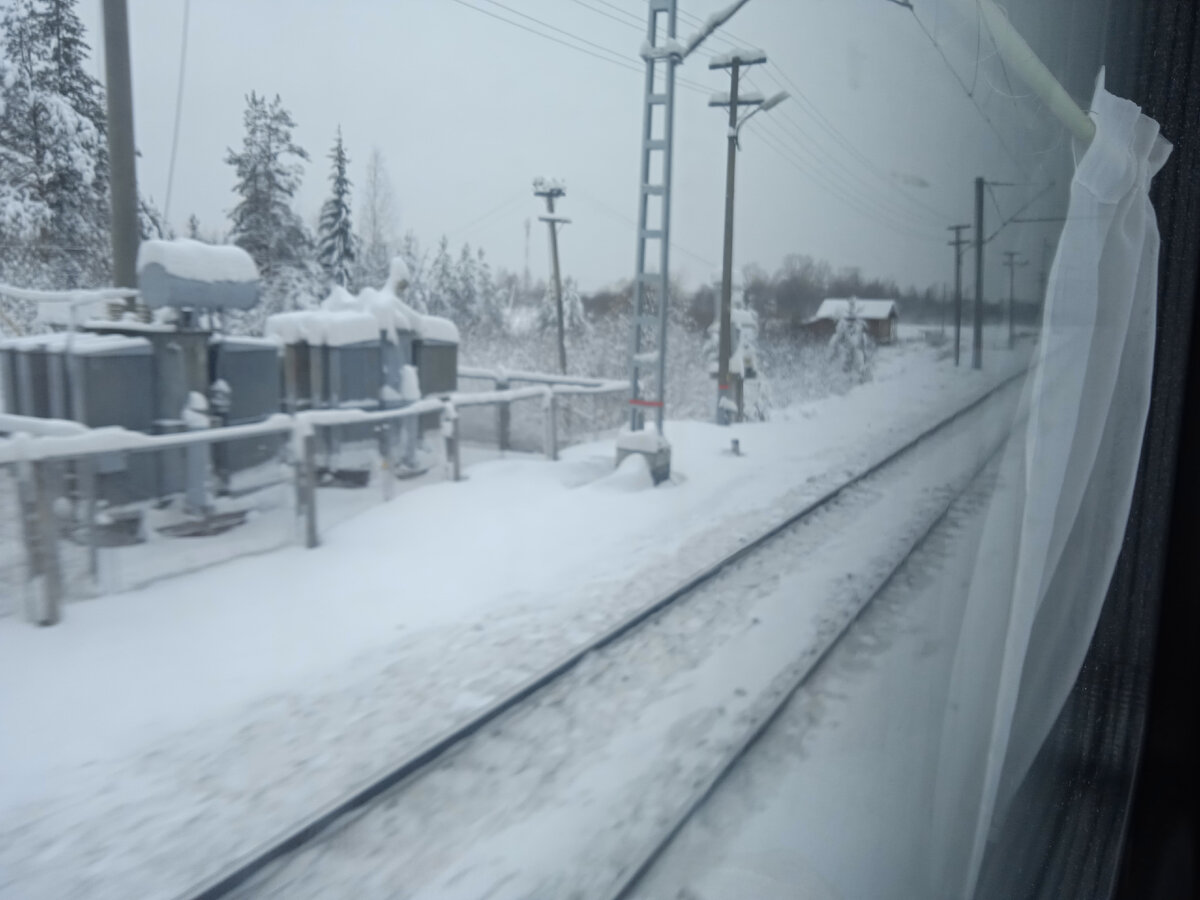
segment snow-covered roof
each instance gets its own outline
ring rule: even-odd
[[[898,306],[894,300],[884,299],[863,299],[855,298],[858,317],[862,319],[873,320],[882,320],[898,314]],[[813,320],[826,319],[836,319],[845,317],[849,312],[850,299],[832,298],[823,300]]]
[[[82,354],[97,354],[141,348],[149,348],[149,343],[145,338],[111,334],[98,334],[78,331],[73,333],[67,332],[57,332],[25,336],[0,340],[0,349],[11,350],[42,350],[54,353],[61,353],[70,348],[71,352]]]
[[[190,239],[169,240],[145,240],[139,245],[137,268],[140,274],[148,265],[158,263],[167,273],[177,277],[205,283],[230,282],[252,282],[258,280],[259,274],[251,256],[239,247],[232,245],[213,245]]]

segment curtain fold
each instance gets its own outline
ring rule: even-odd
[[[1148,188],[1172,149],[1136,105],[1106,92],[1101,70],[1091,107],[1097,134],[1078,162],[1071,187],[1070,205],[1047,286],[1041,335],[1022,405],[1027,414],[1005,450],[962,619],[941,736],[934,804],[934,895],[941,897],[972,896],[987,842],[1049,732],[1077,676],[1093,634],[1125,532],[1150,397],[1154,343],[1159,236]]]

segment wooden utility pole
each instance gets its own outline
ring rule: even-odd
[[[727,426],[731,420],[730,409],[736,409],[740,418],[741,410],[735,398],[741,395],[740,387],[735,391],[731,383],[730,362],[732,351],[732,337],[731,330],[733,243],[736,155],[738,149],[739,105],[758,106],[764,101],[761,96],[741,98],[739,94],[741,67],[767,62],[765,55],[757,51],[736,51],[710,62],[709,69],[730,68],[731,85],[727,103],[718,98],[711,100],[709,106],[728,106],[727,160],[722,285],[719,325],[716,423]]]
[[[126,0],[103,0],[107,111],[107,135],[110,165],[111,215],[111,235],[113,254],[113,279],[115,287],[136,288],[136,260],[139,241],[138,208],[127,7]],[[136,301],[133,297],[126,301],[132,309]]]
[[[1018,263],[1017,259],[1020,254],[1014,251],[1005,251],[1005,266],[1009,268],[1010,288],[1008,304],[1008,346],[1011,350],[1015,343],[1014,309],[1015,303],[1014,283],[1015,269],[1029,265],[1027,261]]]
[[[737,141],[736,132],[738,108],[740,61],[736,57],[731,64],[731,83],[729,101],[729,132],[727,142],[727,160],[722,285],[718,353],[718,380],[716,420],[718,424],[728,424],[730,419],[727,407],[731,401],[730,358],[732,351],[731,320],[733,245],[733,225]]]
[[[962,259],[963,247],[969,242],[962,237],[962,232],[970,227],[969,225],[953,225],[947,229],[955,233],[955,239],[949,242],[955,252],[955,282],[954,305],[954,363],[956,367],[960,364],[962,313]]]
[[[539,178],[534,181],[534,195],[545,199],[547,206],[547,216],[539,216],[539,220],[548,223],[552,266],[552,277],[555,294],[558,350],[560,372],[565,374],[567,369],[564,314],[557,239],[558,224],[568,224],[570,220],[565,218],[555,216],[555,199],[565,196],[565,188],[557,182],[550,182]]]

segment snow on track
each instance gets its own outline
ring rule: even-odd
[[[0,762],[0,897],[170,897],[347,791],[677,583],[698,561],[717,558],[855,470],[1020,367],[1020,356],[997,357],[996,370],[981,373],[949,368],[920,346],[902,345],[881,359],[873,385],[783,412],[775,423],[722,430],[698,423],[668,423],[682,481],[654,491],[634,490],[612,472],[611,443],[572,448],[558,464],[517,458],[476,466],[463,484],[433,484],[331,529],[320,551],[291,550],[240,561],[138,591],[69,606],[63,626],[37,631],[13,617],[0,622]],[[733,434],[748,453],[737,460],[721,454]]]
[[[682,898],[712,900],[769,900],[859,898],[902,900],[933,895],[927,867],[934,855],[929,832],[937,739],[944,709],[944,683],[952,664],[955,628],[967,590],[986,509],[998,469],[993,465],[952,506],[950,512],[806,684],[682,830],[631,895],[632,899]]]
[[[281,863],[236,895],[248,897],[444,897],[449,898],[606,897],[612,884],[695,791],[695,787],[791,681],[819,655],[887,578],[892,569],[1005,437],[1020,385],[1014,385],[980,408],[723,573],[650,625],[604,651],[425,772]]]

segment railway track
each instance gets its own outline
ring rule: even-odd
[[[474,735],[561,681],[588,658],[643,629],[760,550],[773,544],[776,538],[830,508],[851,491],[939,435],[1011,387],[1024,373],[1017,373],[779,521],[732,552],[690,576],[673,589],[578,648],[487,707],[465,723],[439,735],[368,783],[216,873],[213,877],[180,895],[180,900],[214,900],[241,893],[268,872],[308,847],[337,825],[365,814],[368,807],[401,785],[411,783],[452,750],[466,744]],[[923,530],[862,606],[834,634],[825,636],[815,658],[811,654],[786,688],[768,708],[758,711],[753,725],[705,778],[694,795],[650,843],[634,864],[625,866],[608,896],[615,899],[627,896],[688,819],[765,730],[875,596],[882,589],[948,511],[952,496],[940,513]]]
[[[1002,454],[1005,446],[1002,441],[972,473],[966,484],[945,499],[943,509],[923,527],[909,549],[890,566],[891,570],[870,596],[826,643],[808,656],[785,689],[778,693],[720,762],[710,770],[708,776],[689,799],[680,807],[671,822],[647,846],[643,854],[619,879],[610,892],[604,895],[604,900],[625,900],[636,895],[639,885],[684,828],[717,791],[721,785],[777,720],[781,718],[796,695],[805,688],[840,645],[842,641],[873,605],[875,599],[884,593],[913,557],[923,549],[928,538],[947,518],[955,504]]]

